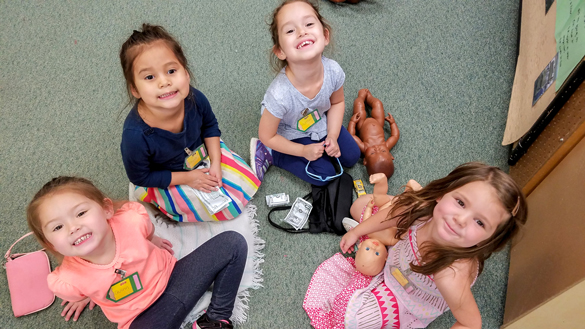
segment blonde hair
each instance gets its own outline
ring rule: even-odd
[[[273,46],[270,52],[270,63],[271,67],[276,74],[283,68],[287,65],[287,61],[279,59],[276,55],[273,50],[276,49],[280,49],[279,37],[278,32],[278,27],[277,16],[280,11],[285,5],[296,2],[302,2],[307,4],[311,6],[320,22],[329,35],[330,45],[331,47],[333,41],[332,36],[332,29],[330,25],[327,20],[322,17],[319,11],[319,7],[317,3],[310,0],[285,0],[272,12],[271,19],[268,23],[271,35]]]
[[[94,186],[92,182],[84,178],[64,176],[59,176],[46,183],[35,195],[27,207],[27,222],[30,229],[40,244],[59,259],[61,260],[64,256],[55,251],[53,247],[44,235],[41,224],[39,210],[40,205],[49,197],[63,191],[76,193],[82,195],[104,207],[105,203],[104,200],[106,197],[98,188]]]
[[[525,198],[521,190],[514,180],[500,169],[477,162],[471,162],[460,165],[445,177],[431,182],[419,191],[408,190],[398,196],[394,204],[395,209],[405,209],[400,213],[386,219],[397,218],[397,229],[396,238],[399,239],[417,221],[428,221],[432,217],[433,211],[437,203],[437,199],[454,190],[474,181],[484,181],[493,187],[502,206],[509,213],[510,218],[499,225],[491,237],[479,244],[468,248],[447,247],[429,243],[424,245],[419,249],[422,257],[420,264],[410,264],[412,270],[419,273],[430,275],[450,266],[455,261],[461,259],[475,259],[478,263],[480,274],[483,269],[484,261],[490,257],[492,253],[500,250],[516,235],[527,220],[527,206]]]

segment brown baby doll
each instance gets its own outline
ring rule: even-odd
[[[394,174],[394,158],[391,154],[390,151],[396,144],[399,139],[400,133],[398,128],[392,115],[388,113],[384,118],[384,110],[382,102],[373,96],[368,89],[360,89],[354,103],[353,115],[348,125],[348,132],[351,134],[358,145],[364,157],[363,163],[366,167],[369,175],[377,173],[384,173],[388,179]],[[384,126],[384,120],[390,124],[391,132],[391,136],[385,141]],[[366,104],[372,108],[371,117],[367,117],[366,110]],[[356,124],[359,136],[356,135]]]

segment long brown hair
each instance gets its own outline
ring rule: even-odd
[[[272,12],[271,19],[268,23],[271,35],[273,46],[270,52],[270,65],[274,72],[278,73],[281,69],[287,65],[287,60],[280,60],[276,55],[273,50],[281,48],[279,41],[277,16],[280,11],[285,5],[296,2],[302,2],[307,4],[311,6],[315,12],[316,16],[322,25],[329,35],[330,45],[331,46],[333,41],[332,36],[332,29],[330,25],[327,20],[322,17],[319,11],[319,7],[317,3],[309,0],[285,0]]]
[[[194,77],[189,68],[187,59],[183,52],[182,48],[178,41],[161,26],[144,23],[141,31],[134,30],[132,34],[123,44],[120,50],[120,60],[123,72],[126,82],[127,91],[130,105],[135,99],[132,93],[132,88],[135,88],[134,74],[133,70],[135,58],[141,53],[143,48],[157,41],[163,41],[174,54],[179,62],[185,69],[194,82]]]
[[[37,239],[40,244],[54,255],[61,261],[64,256],[55,251],[43,232],[38,209],[45,199],[59,192],[66,191],[80,194],[97,203],[102,207],[106,206],[104,200],[106,197],[98,188],[94,186],[92,182],[84,178],[64,176],[59,176],[46,183],[35,195],[27,207],[27,221],[29,228]]]
[[[388,220],[392,218],[397,218],[397,229],[396,238],[400,238],[416,221],[427,221],[431,218],[438,199],[448,193],[471,182],[482,181],[491,185],[496,191],[498,197],[504,209],[510,214],[510,218],[499,225],[492,236],[478,245],[467,248],[459,248],[442,246],[431,243],[426,243],[419,249],[422,257],[420,264],[410,264],[413,271],[427,275],[435,273],[449,266],[455,261],[461,259],[477,259],[480,274],[483,269],[484,262],[492,253],[500,250],[516,235],[527,220],[527,206],[524,195],[519,187],[511,177],[498,168],[475,162],[461,164],[445,177],[433,181],[419,191],[412,191],[408,190],[398,196],[394,204],[394,209],[405,209],[400,213],[389,216]]]

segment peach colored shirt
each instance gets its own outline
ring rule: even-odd
[[[146,238],[152,234],[154,228],[144,208],[140,203],[128,202],[119,209],[109,221],[115,237],[116,249],[116,254],[112,262],[106,265],[93,264],[78,257],[64,257],[63,262],[48,277],[49,288],[59,297],[68,301],[78,301],[88,297],[98,305],[109,320],[118,324],[118,328],[128,328],[133,320],[143,311],[157,300],[164,291],[172,271],[176,262],[176,258],[166,251],[157,247]],[[111,285],[121,280],[121,276],[115,273],[115,269],[125,270],[127,277],[134,273],[138,272],[143,289],[117,302],[109,301],[106,297]]]

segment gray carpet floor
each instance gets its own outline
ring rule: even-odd
[[[163,25],[182,43],[196,79],[196,86],[208,97],[217,117],[226,143],[248,161],[249,138],[256,136],[262,97],[273,77],[268,64],[270,38],[266,22],[278,0],[202,1],[97,1],[85,2],[48,0],[44,1],[0,1],[0,210],[0,251],[5,252],[15,239],[26,233],[25,207],[37,190],[52,177],[59,175],[81,175],[91,179],[112,198],[126,199],[127,181],[119,150],[123,120],[127,112],[124,82],[118,58],[119,46],[144,21]],[[500,145],[504,129],[514,73],[517,43],[518,1],[424,1],[366,0],[357,5],[335,4],[320,0],[322,15],[332,23],[335,44],[328,56],[339,62],[346,74],[345,90],[346,106],[344,125],[349,121],[353,102],[359,89],[366,88],[385,103],[385,110],[393,114],[401,132],[401,138],[392,151],[397,170],[389,182],[393,195],[411,178],[423,183],[443,176],[460,163],[475,160],[499,166],[506,170],[507,148]],[[263,288],[252,291],[247,322],[239,328],[310,328],[309,320],[302,308],[303,297],[313,272],[320,263],[338,251],[339,237],[334,235],[290,235],[274,229],[266,222],[265,194],[286,192],[293,198],[306,194],[311,187],[283,170],[272,167],[253,202],[257,206],[262,238],[266,239]],[[0,277],[0,328],[114,328],[99,309],[84,312],[77,324],[65,323],[60,316],[61,305],[57,302],[47,310],[17,319],[12,316],[6,278],[3,273]],[[498,328],[502,321],[508,268],[508,251],[492,256],[473,290],[483,317],[484,328]],[[448,312],[431,324],[429,328],[448,328],[455,320]],[[348,171],[355,179],[368,180],[364,166],[359,164]],[[33,250],[37,244],[31,240],[18,247],[19,251]]]

